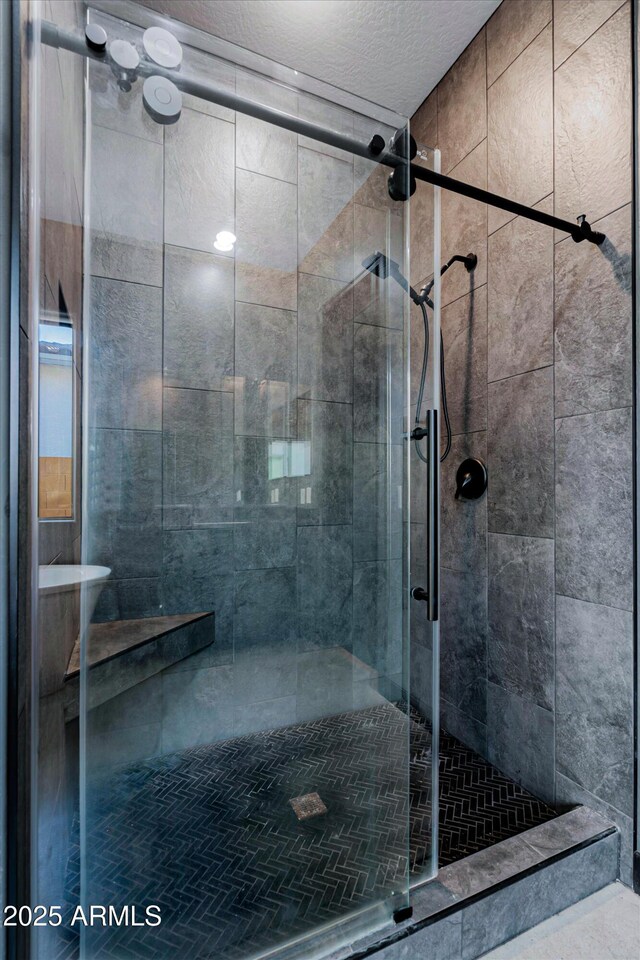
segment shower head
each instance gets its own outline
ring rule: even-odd
[[[362,262],[363,268],[375,276],[381,279],[385,279],[390,276],[405,290],[416,304],[420,305],[423,301],[419,294],[411,287],[408,281],[401,272],[398,263],[394,261],[379,251],[365,258]]]

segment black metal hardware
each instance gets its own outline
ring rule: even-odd
[[[431,621],[437,621],[439,617],[439,588],[440,584],[439,565],[439,536],[440,532],[439,507],[439,472],[440,454],[438,416],[436,409],[429,409],[426,413],[427,434],[428,438],[427,447],[427,592],[427,618]]]
[[[88,23],[85,28],[85,38],[87,46],[94,52],[101,55],[105,53],[107,45],[107,33],[102,27],[94,23]]]
[[[371,158],[369,143],[363,143],[354,138],[240,96],[232,92],[161,67],[157,65],[143,62],[139,65],[138,74],[145,77],[154,74],[168,76],[182,92],[270,123],[362,157]],[[412,193],[413,180],[420,180],[568,233],[577,242],[588,241],[600,245],[605,238],[604,234],[593,230],[584,217],[577,224],[560,218],[439,173],[412,162],[409,166],[409,190],[398,181],[394,181],[394,190],[398,187],[398,196],[407,199]],[[43,20],[41,24],[41,39],[43,43],[90,58],[101,59],[103,55],[88,48],[85,38],[57,27],[51,21]],[[407,167],[407,159],[388,149],[379,155],[379,163],[393,168]]]
[[[411,595],[414,600],[428,602],[428,593],[424,588],[420,587],[415,587],[411,589]]]
[[[380,155],[385,148],[386,144],[384,139],[380,134],[375,134],[369,142],[368,149],[371,156],[376,157]]]
[[[488,481],[487,467],[480,458],[467,458],[460,465],[456,474],[456,486],[455,499],[470,500],[478,499],[486,492]]]
[[[389,145],[389,150],[398,157],[407,160],[413,160],[417,154],[417,145],[415,140],[406,127],[397,130],[391,139]]]
[[[404,167],[397,166],[388,177],[388,192],[391,199],[395,201],[406,201],[414,194],[417,187],[416,178],[410,172],[410,167]]]
[[[399,909],[394,912],[393,917],[395,923],[398,924],[406,920],[411,918],[413,914],[413,906],[408,906]]]
[[[428,436],[428,430],[425,428],[416,426],[412,431],[410,435],[410,439],[416,441],[423,439]]]

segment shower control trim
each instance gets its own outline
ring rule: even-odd
[[[411,589],[411,596],[414,600],[428,602],[428,593],[424,588],[420,587],[415,587]]]

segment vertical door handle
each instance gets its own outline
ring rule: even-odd
[[[438,621],[439,615],[440,574],[439,565],[440,531],[439,476],[440,449],[438,415],[438,410],[431,409],[426,412],[427,444],[427,590],[427,618],[431,621]]]

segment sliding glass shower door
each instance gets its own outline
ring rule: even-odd
[[[411,880],[434,876],[437,636],[437,525],[437,457],[438,283],[428,300],[429,350],[420,422],[429,436],[415,441],[415,377],[422,369],[424,341],[407,293],[409,204],[389,197],[390,168],[375,158],[407,120],[137,7],[99,3],[87,13],[96,38],[106,31],[106,55],[86,54],[83,310],[75,325],[81,349],[81,481],[75,495],[82,518],[81,559],[93,578],[80,588],[80,626],[65,673],[65,723],[79,732],[80,800],[64,859],[67,903],[113,907],[106,921],[64,929],[62,934],[83,957],[319,957],[402,916],[408,906]],[[407,162],[397,153],[396,189],[409,187]],[[438,217],[432,186],[420,182],[419,189]],[[414,586],[428,592],[429,603],[410,597]],[[423,149],[417,162],[433,165],[434,155]],[[409,683],[411,657],[420,673]]]

